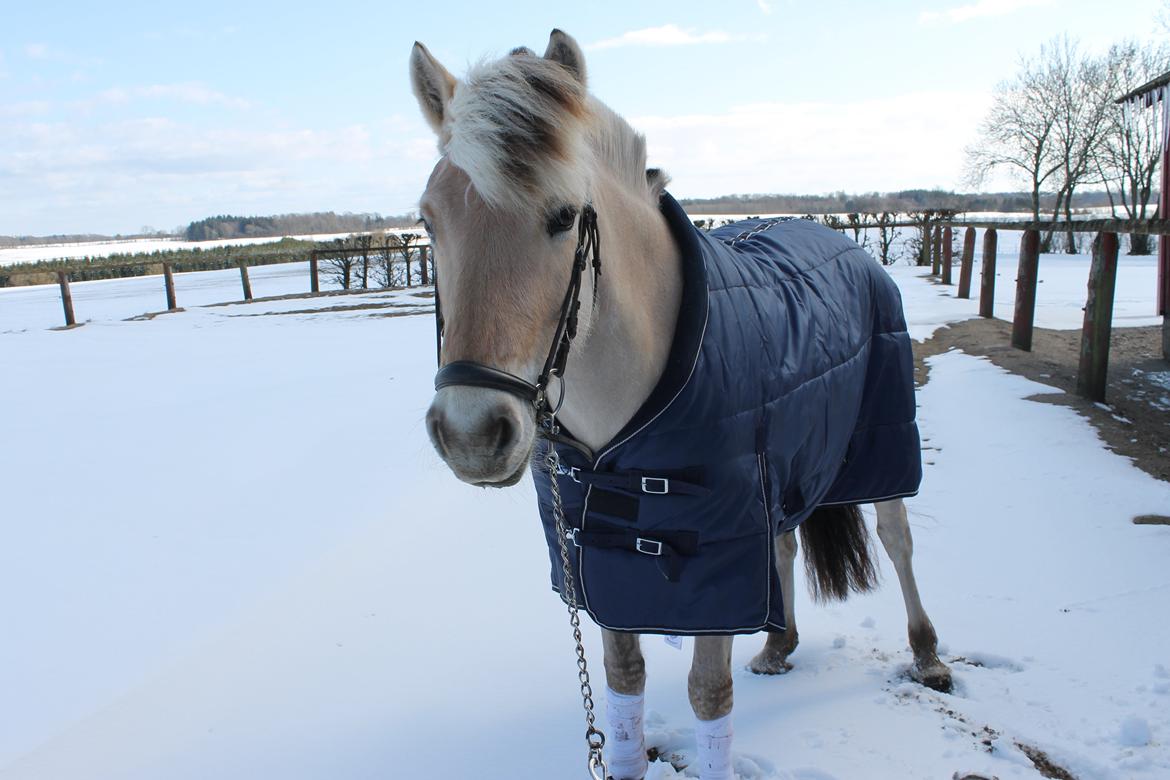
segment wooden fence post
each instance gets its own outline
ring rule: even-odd
[[[952,228],[948,225],[943,232],[943,258],[941,280],[942,284],[947,285],[952,285],[953,244],[953,235]]]
[[[970,295],[975,237],[975,229],[969,226],[965,232],[962,252],[959,285],[957,293],[957,298],[969,299]]]
[[[245,301],[251,301],[253,298],[250,282],[248,268],[245,262],[241,262],[239,266],[244,298]]]
[[[316,250],[312,250],[310,254],[310,273],[311,293],[315,294],[319,292],[318,255]]]
[[[164,280],[166,292],[168,311],[173,311],[177,309],[177,306],[173,275],[171,263],[163,263]]]
[[[994,317],[993,307],[994,302],[997,249],[997,230],[989,227],[985,232],[983,243],[980,302],[980,316],[988,318]]]
[[[429,284],[428,267],[428,261],[429,247],[425,246],[420,247],[421,283],[424,287]]]
[[[1093,251],[1084,316],[1077,383],[1077,393],[1092,401],[1104,402],[1106,393],[1108,364],[1119,244],[1117,233],[1106,232],[1098,234],[1093,244]]]
[[[941,254],[942,230],[940,226],[935,225],[933,232],[933,238],[932,242],[933,248],[930,253],[932,269],[932,275],[939,276],[941,269]]]
[[[1025,230],[1021,243],[1016,290],[1014,318],[1011,342],[1012,346],[1030,352],[1032,345],[1036,295],[1038,276],[1039,242],[1039,233],[1036,229]]]
[[[413,250],[407,249],[404,254],[405,260],[405,286],[409,288],[412,286],[411,277],[411,258],[413,254]]]
[[[57,272],[65,318],[66,326],[71,327],[76,324],[75,319],[68,275],[66,271],[59,271]]]

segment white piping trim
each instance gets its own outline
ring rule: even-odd
[[[889,496],[877,498],[867,498],[855,500],[832,502],[823,502],[816,505],[816,508],[838,506],[845,506],[863,504],[877,503],[897,499],[917,496],[920,491],[916,490],[915,491],[906,493],[894,494]]]

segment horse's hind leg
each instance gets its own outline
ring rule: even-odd
[[[733,780],[731,745],[732,737],[731,713],[733,704],[733,686],[730,663],[733,638],[729,636],[696,636],[693,658],[688,681],[688,691],[691,704],[697,719],[696,726],[697,761],[700,780]]]
[[[602,629],[602,633],[607,684],[607,719],[609,726],[606,751],[608,769],[615,780],[642,780],[649,768],[644,737],[644,709],[645,663],[640,647],[640,635],[614,632]]]
[[[922,604],[912,567],[913,544],[905,506],[901,499],[874,504],[877,511],[877,529],[878,535],[897,572],[908,616],[908,629],[910,645],[915,659],[911,677],[928,687],[943,692],[950,692],[952,685],[951,671],[937,656],[937,634]]]
[[[749,669],[756,674],[780,674],[789,671],[793,666],[786,660],[798,645],[798,635],[795,622],[794,605],[794,562],[797,550],[796,534],[790,531],[777,537],[775,544],[777,568],[784,600],[783,606],[786,630],[777,632],[768,632],[765,647],[749,662]]]

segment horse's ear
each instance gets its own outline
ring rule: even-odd
[[[445,115],[445,109],[454,93],[457,82],[455,78],[436,60],[423,44],[415,41],[410,60],[410,69],[413,92],[418,100],[423,114],[436,133],[440,133]]]
[[[657,168],[649,168],[646,172],[647,183],[654,200],[657,201],[665,190],[670,181],[670,177],[664,170]]]
[[[552,29],[548,45],[543,58],[557,62],[575,76],[583,87],[586,83],[586,71],[583,52],[575,40],[569,35],[558,29]]]

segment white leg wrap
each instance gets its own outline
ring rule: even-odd
[[[696,720],[696,736],[699,776],[700,780],[734,780],[733,766],[731,748],[733,736],[731,713],[725,716],[711,721]]]
[[[611,775],[616,780],[643,780],[649,768],[644,739],[644,695],[626,695],[615,692],[607,686],[606,711],[610,729],[605,746],[606,762]]]

